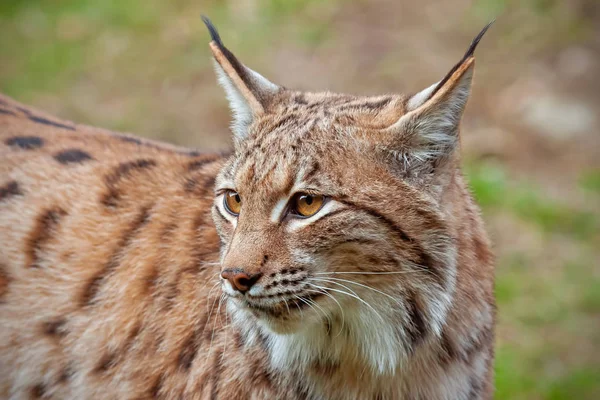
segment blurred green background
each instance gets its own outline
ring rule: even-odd
[[[192,0],[3,0],[0,4],[0,90],[10,96],[76,122],[127,131],[184,145],[214,149],[229,146],[227,103],[212,73],[207,33],[199,18],[202,13],[212,17],[227,45],[246,63],[278,84],[299,89],[340,91],[361,94],[417,91],[440,79],[459,58],[480,28],[493,17],[499,18],[479,47],[474,90],[463,123],[463,144],[466,168],[474,192],[482,207],[498,258],[496,291],[499,309],[496,370],[497,399],[600,399],[600,0],[421,0],[329,1],[269,0],[206,1]]]

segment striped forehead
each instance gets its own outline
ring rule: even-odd
[[[314,152],[301,152],[299,147],[285,149],[274,149],[263,151],[259,149],[244,160],[241,160],[233,170],[234,175],[233,179],[236,185],[240,190],[243,188],[249,191],[269,191],[274,192],[287,193],[295,187],[304,183],[309,178],[314,175],[314,169],[319,167],[314,158]]]

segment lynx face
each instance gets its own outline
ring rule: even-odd
[[[469,92],[473,66],[472,52],[481,35],[476,39],[463,60],[440,82],[413,96],[359,97],[326,93],[295,92],[278,86],[241,64],[222,44],[217,34],[209,24],[213,37],[211,47],[215,56],[217,72],[230,100],[234,116],[235,153],[217,178],[213,215],[222,243],[222,289],[228,297],[229,307],[241,324],[257,322],[271,332],[292,335],[285,339],[277,335],[274,340],[302,340],[316,332],[340,334],[358,350],[356,357],[368,359],[373,370],[390,372],[421,343],[441,334],[455,286],[457,249],[452,229],[448,225],[448,209],[442,194],[452,182],[457,160],[458,126]],[[294,362],[311,357],[297,355]]]
[[[410,314],[416,294],[416,284],[426,288],[433,306],[439,309],[430,311],[431,322],[435,323],[436,313],[445,308],[444,291],[451,287],[454,264],[448,233],[435,211],[438,207],[433,197],[414,188],[390,167],[390,159],[377,148],[377,124],[384,124],[375,120],[387,104],[402,109],[402,98],[386,97],[364,99],[329,95],[289,93],[284,104],[280,99],[276,113],[264,117],[249,127],[250,133],[238,146],[237,153],[226,166],[217,180],[214,217],[223,240],[223,289],[231,298],[231,305],[254,315],[276,332],[294,332],[328,320],[338,328],[342,322],[368,324],[381,318],[412,323]],[[360,312],[355,317],[352,310],[344,316],[344,309],[351,309],[356,302]],[[396,333],[410,344],[408,334],[400,331]],[[420,336],[419,327],[415,326],[411,335]]]

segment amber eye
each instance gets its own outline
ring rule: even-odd
[[[224,197],[224,206],[227,211],[233,215],[238,215],[241,209],[241,199],[238,193],[232,190],[225,192]]]
[[[293,212],[298,215],[305,217],[309,217],[317,213],[321,208],[325,200],[324,196],[320,195],[313,195],[304,193],[300,193],[295,195],[292,202]]]

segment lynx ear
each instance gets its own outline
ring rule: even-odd
[[[486,25],[473,41],[460,62],[455,65],[443,79],[409,98],[406,104],[406,113],[395,123],[386,129],[392,143],[388,143],[394,154],[403,164],[403,168],[406,173],[413,175],[426,171],[431,171],[453,155],[459,141],[458,128],[470,91],[474,66],[474,60],[473,53],[480,40],[491,25],[493,21]]]
[[[264,113],[272,97],[280,88],[256,72],[246,67],[224,46],[216,29],[210,20],[206,16],[201,16],[211,35],[211,41],[209,45],[213,53],[219,82],[225,91],[233,114],[232,129],[236,139],[242,139],[246,137],[248,127],[254,118]]]

